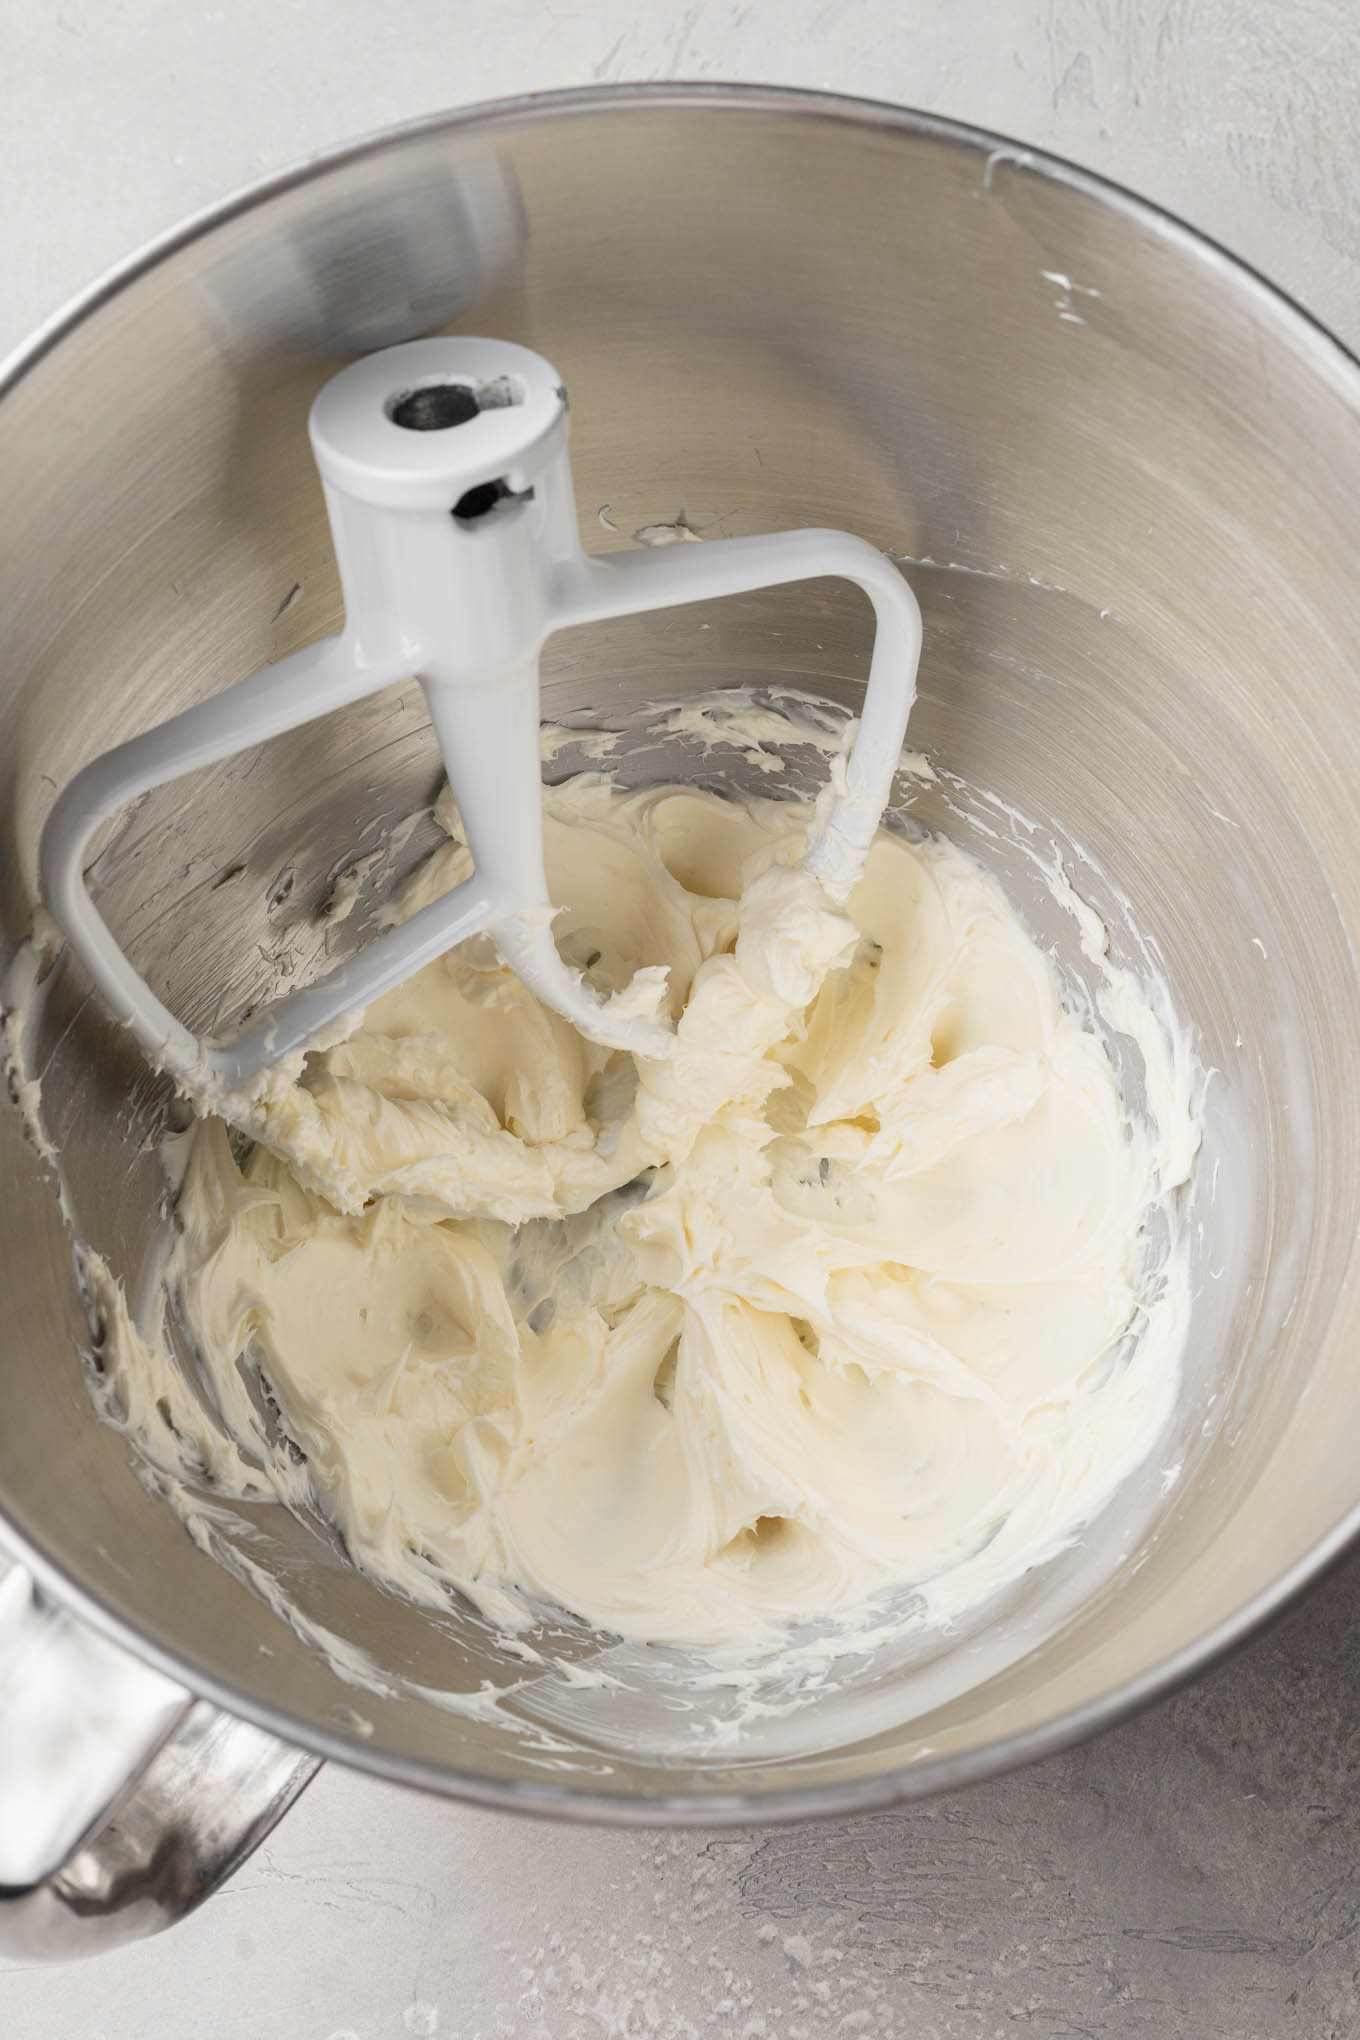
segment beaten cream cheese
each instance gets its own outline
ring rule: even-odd
[[[347,1037],[263,1078],[229,1110],[257,1141],[242,1167],[222,1119],[200,1120],[191,1139],[167,1284],[230,1439],[187,1389],[163,1336],[144,1338],[118,1313],[106,1364],[131,1428],[151,1431],[158,1398],[182,1451],[224,1487],[324,1508],[361,1568],[431,1606],[460,1589],[505,1619],[520,1590],[633,1640],[762,1647],[797,1621],[860,1610],[879,1590],[915,1586],[934,1615],[952,1615],[1062,1546],[1152,1446],[1175,1397],[1184,1287],[1162,1270],[1157,1301],[1146,1301],[1146,1220],[1189,1169],[1195,1145],[1184,1100],[1154,1100],[1154,1125],[1128,1120],[1105,1047],[1060,1001],[1055,973],[994,880],[949,841],[880,835],[844,914],[797,867],[814,815],[797,801],[730,802],[680,786],[629,792],[595,773],[544,790],[545,853],[562,954],[604,991],[661,966],[678,1043],[671,1062],[643,1062],[593,1046],[536,1001],[478,937],[372,1005]],[[450,833],[398,905],[409,914],[467,874],[469,858]]]

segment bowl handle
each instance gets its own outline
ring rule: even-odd
[[[91,1954],[159,1931],[193,1910],[251,1853],[319,1768],[319,1760],[212,1706],[77,1619],[16,1566],[0,1583],[0,1954],[11,1959],[47,1963]]]

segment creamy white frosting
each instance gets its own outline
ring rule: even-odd
[[[258,1143],[241,1169],[222,1119],[203,1119],[192,1137],[168,1282],[228,1436],[184,1383],[167,1343],[104,1297],[109,1385],[140,1436],[228,1490],[323,1506],[360,1567],[430,1605],[458,1588],[510,1620],[517,1588],[631,1639],[762,1647],[799,1619],[857,1611],[880,1590],[914,1584],[935,1617],[954,1615],[1068,1541],[1151,1447],[1175,1399],[1184,1277],[1163,1267],[1155,1304],[1141,1299],[1146,1219],[1189,1173],[1197,1139],[1183,1086],[1162,1083],[1145,1124],[1128,1122],[1104,1045],[1062,1006],[1053,970],[991,877],[950,842],[880,835],[845,914],[798,869],[813,811],[794,801],[729,802],[679,786],[629,793],[591,774],[544,791],[545,851],[562,953],[604,991],[663,967],[678,1044],[672,1061],[639,1064],[586,1043],[507,972],[484,939],[465,945],[371,1007],[347,1037],[265,1077],[227,1109]],[[409,913],[466,874],[467,853],[451,839],[412,880],[398,910]],[[1163,1039],[1128,985],[1119,1026]]]

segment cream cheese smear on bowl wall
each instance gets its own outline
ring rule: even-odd
[[[952,841],[911,830],[910,797],[879,836],[844,914],[795,872],[815,811],[780,790],[784,744],[841,748],[833,722],[731,691],[668,712],[667,729],[747,749],[769,794],[742,798],[687,784],[629,786],[611,773],[611,736],[586,740],[587,764],[544,791],[545,852],[561,953],[602,992],[660,968],[678,1038],[674,1058],[656,1063],[588,1043],[473,938],[370,1006],[345,1032],[214,1103],[174,1145],[175,1224],[161,1279],[138,1313],[92,1254],[84,1266],[103,1324],[104,1396],[193,1528],[211,1494],[274,1498],[313,1521],[319,1511],[364,1573],[433,1610],[466,1596],[510,1639],[551,1606],[630,1646],[687,1646],[735,1685],[806,1651],[818,1679],[909,1626],[939,1633],[1075,1540],[1164,1432],[1176,1400],[1189,1297],[1186,1192],[1198,1146],[1196,1061],[1160,986],[1106,960],[1104,930],[1056,864],[1045,880],[1073,917],[1097,990],[1085,1011],[989,871]],[[465,877],[471,865],[446,794],[436,810],[445,838],[386,905],[406,917]],[[1122,1094],[1110,1035],[1135,1043],[1142,1073],[1135,1103]],[[379,1675],[333,1638],[331,1660],[361,1684]],[[188,1338],[202,1379],[191,1386],[178,1350]],[[545,731],[547,758],[572,740]]]

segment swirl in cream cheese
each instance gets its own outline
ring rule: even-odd
[[[880,834],[845,913],[797,868],[813,813],[798,801],[729,801],[679,786],[626,792],[594,773],[545,790],[545,851],[563,955],[605,991],[662,966],[678,1037],[672,1061],[640,1064],[587,1043],[507,972],[484,937],[443,958],[372,1006],[348,1037],[262,1079],[231,1111],[256,1139],[242,1167],[220,1118],[198,1123],[182,1185],[169,1285],[237,1454],[187,1394],[174,1395],[174,1425],[222,1483],[325,1509],[359,1567],[429,1605],[455,1589],[497,1606],[516,1588],[633,1640],[762,1646],[802,1618],[841,1615],[886,1589],[914,1584],[937,1614],[953,1614],[1069,1540],[1153,1444],[1174,1399],[1183,1301],[1169,1282],[1149,1313],[1140,1297],[1146,1217],[1193,1158],[1194,1141],[1128,1121],[1105,1047],[1061,1002],[1054,971],[993,879],[948,841]],[[112,1382],[135,1429],[172,1362],[132,1332],[111,1344]],[[411,912],[467,874],[468,853],[451,837],[410,883],[398,911]]]

